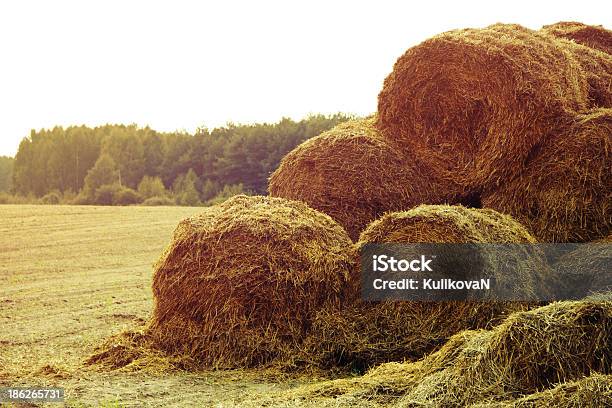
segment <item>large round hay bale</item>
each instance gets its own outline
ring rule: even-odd
[[[526,169],[522,174],[499,187],[484,193],[482,199],[483,206],[511,215],[522,223],[542,242],[589,242],[608,235],[612,230],[612,109],[599,109],[588,114],[580,115],[570,127],[559,132],[536,149],[526,164]]]
[[[242,367],[259,365],[292,352],[299,346],[314,316],[320,309],[337,307],[354,259],[349,238],[343,229],[329,217],[301,203],[278,198],[237,196],[218,205],[205,209],[200,215],[181,221],[175,231],[171,243],[155,266],[153,285],[155,308],[149,330],[150,337],[155,346],[170,354],[185,354],[202,366],[225,367]]]
[[[359,299],[360,271],[356,270],[353,276],[352,301],[345,301],[342,311],[321,311],[314,322],[304,347],[310,361],[325,368],[342,366],[355,370],[361,370],[387,361],[416,360],[441,346],[449,337],[462,330],[492,327],[508,312],[527,309],[533,302],[465,301],[443,301],[433,302],[399,301],[364,302]],[[408,211],[389,213],[369,225],[362,233],[355,247],[360,251],[367,243],[535,243],[534,238],[519,224],[510,217],[491,210],[471,209],[460,206],[436,205],[422,205]],[[485,247],[478,250],[489,275],[498,278],[506,272],[506,265],[519,264],[530,273],[517,277],[517,282],[506,289],[546,296],[550,294],[545,290],[540,294],[538,288],[546,289],[549,269],[542,253],[535,250],[513,251],[501,262]],[[448,277],[453,277],[454,268],[448,271]]]
[[[371,223],[362,233],[356,247],[360,251],[369,243],[446,243],[487,244],[530,244],[536,242],[530,233],[519,223],[511,217],[490,209],[478,209],[468,208],[458,205],[422,205],[407,211],[390,213]],[[544,252],[533,246],[516,246],[507,251],[497,251],[495,246],[480,245],[470,247],[467,252],[458,252],[459,256],[451,258],[449,263],[438,263],[437,272],[442,273],[451,278],[460,270],[470,270],[474,273],[480,271],[504,284],[505,293],[514,293],[523,299],[532,298],[547,299],[552,295],[550,286],[556,284],[548,266]],[[508,279],[509,265],[514,265],[512,279]],[[464,269],[456,262],[468,262]],[[475,250],[478,256],[468,255]]]
[[[433,171],[416,157],[405,158],[397,147],[384,140],[375,127],[375,117],[343,123],[317,137],[307,140],[284,157],[279,167],[271,176],[269,182],[269,194],[273,196],[302,201],[311,207],[329,215],[346,229],[352,239],[356,240],[364,226],[386,212],[410,208],[421,203],[440,203],[453,200],[459,194],[455,185],[437,180]]]
[[[612,54],[612,31],[608,30],[600,25],[597,26],[584,24],[579,22],[559,22],[557,23],[543,26],[541,31],[554,36],[575,41],[577,43]]]
[[[520,170],[522,163],[534,146],[546,138],[550,131],[564,116],[586,109],[588,105],[588,87],[585,75],[571,53],[559,45],[559,40],[552,36],[515,25],[496,24],[483,29],[466,29],[447,32],[433,37],[410,49],[398,59],[391,74],[386,78],[378,100],[379,125],[383,134],[406,148],[412,155],[429,159],[441,177],[448,178],[472,189],[498,184]]]

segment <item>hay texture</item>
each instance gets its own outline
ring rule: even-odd
[[[555,37],[516,25],[495,24],[484,29],[466,29],[447,32],[433,37],[410,49],[398,59],[391,74],[386,78],[378,100],[379,125],[383,134],[406,148],[411,155],[425,157],[432,162],[440,178],[453,180],[470,191],[498,184],[521,171],[522,163],[535,145],[546,139],[551,128],[555,128],[569,116],[586,109],[589,103],[587,79],[579,64]]]
[[[423,164],[413,158],[408,162],[399,149],[383,139],[374,125],[375,117],[343,123],[317,137],[307,140],[284,157],[278,168],[271,176],[269,182],[269,192],[271,196],[303,201],[313,208],[329,215],[344,227],[353,240],[357,239],[362,229],[370,222],[386,212],[410,208],[421,203],[440,203],[454,200],[450,197],[457,194],[457,188],[448,183],[444,184]]]
[[[612,31],[608,30],[602,26],[587,25],[579,22],[559,22],[554,24],[543,26],[541,31],[554,36],[571,40],[575,42],[607,53],[612,55]]]
[[[542,242],[588,242],[607,236],[612,230],[612,158],[612,109],[599,109],[587,114],[579,115],[569,128],[560,131],[536,149],[526,162],[524,172],[498,188],[483,194],[482,201],[483,206],[511,215],[523,224]]]
[[[589,108],[612,108],[612,55],[583,45],[574,43],[568,40],[559,40],[559,44],[563,49],[571,54],[582,70],[588,85],[588,104]]]
[[[200,215],[181,221],[176,229],[171,243],[155,266],[153,285],[155,307],[149,331],[152,344],[169,354],[188,355],[203,367],[242,367],[259,366],[293,351],[299,346],[316,312],[324,308],[337,308],[354,259],[350,240],[343,229],[329,217],[301,203],[278,198],[236,196],[221,204],[205,209]]]
[[[544,393],[557,393],[557,398],[562,398],[563,391],[555,388],[558,384],[567,383],[564,387],[576,388],[576,381],[589,388],[596,398],[609,398],[609,376],[612,370],[612,302],[558,302],[526,312],[511,314],[503,323],[491,330],[465,331],[453,336],[440,350],[417,362],[411,363],[387,363],[373,369],[362,377],[329,381],[305,386],[267,398],[274,403],[307,401],[316,406],[358,406],[431,407],[462,407],[478,403],[509,402],[530,394],[542,393],[531,398],[544,398]],[[583,380],[586,376],[592,380]]]
[[[570,252],[560,257],[553,266],[553,268],[559,277],[565,291],[564,298],[569,299],[579,299],[599,293],[612,293],[612,270],[610,270],[610,259],[612,259],[612,243],[603,241],[585,244]]]
[[[524,397],[509,401],[486,403],[471,405],[470,408],[528,408],[537,407],[560,408],[595,408],[612,406],[612,375],[604,375],[595,373],[579,380],[561,384],[551,389],[535,393]]]
[[[454,334],[462,330],[491,327],[510,311],[525,310],[531,305],[526,302],[460,301],[434,302],[386,301],[380,302],[360,302],[360,272],[357,268],[352,276],[352,301],[346,301],[342,311],[323,311],[317,315],[305,345],[307,364],[325,368],[344,367],[359,371],[387,361],[413,361],[440,347]],[[525,229],[510,217],[491,210],[471,209],[460,206],[436,205],[422,205],[408,211],[390,213],[371,223],[364,231],[355,245],[358,251],[368,243],[530,243],[536,242]],[[507,289],[547,297],[549,292],[539,293],[536,287],[548,289],[549,270],[542,253],[536,251],[510,255],[500,263],[485,248],[479,249],[483,267],[491,277],[503,276],[505,262],[523,265],[522,269],[529,272],[512,283]],[[452,278],[452,268],[447,273]]]

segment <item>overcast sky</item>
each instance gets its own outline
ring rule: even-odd
[[[563,20],[574,20],[611,27],[612,7],[605,1],[437,1],[234,1],[137,1],[133,0],[41,1],[14,0],[0,2],[0,155],[15,155],[20,140],[33,129],[80,124],[135,123],[166,131],[182,129],[192,132],[199,126],[216,127],[231,121],[238,123],[276,121],[285,116],[299,119],[310,113],[344,112],[366,114],[375,111],[377,95],[395,60],[408,48],[437,33],[456,28],[485,26],[497,22],[514,22],[533,28]]]

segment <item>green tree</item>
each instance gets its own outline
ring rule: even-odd
[[[158,196],[161,197],[167,195],[167,192],[161,178],[158,177],[144,176],[141,181],[138,185],[138,193],[146,199],[152,197]]]
[[[89,170],[85,178],[84,193],[86,197],[94,197],[97,189],[104,185],[111,185],[119,183],[119,172],[113,159],[108,154],[102,154],[96,162],[93,168]],[[112,204],[112,199],[110,201]]]
[[[12,186],[13,171],[14,159],[11,157],[4,156],[0,156],[0,192],[8,192],[11,190]]]
[[[201,205],[201,202],[197,185],[201,183],[198,177],[191,168],[187,173],[178,177],[173,185],[173,190],[176,197],[177,204],[181,205],[194,206]]]

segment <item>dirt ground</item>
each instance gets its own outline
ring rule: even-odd
[[[104,371],[84,365],[84,361],[103,340],[114,334],[143,323],[152,309],[151,277],[153,264],[168,241],[178,221],[197,212],[199,208],[177,207],[119,207],[0,205],[0,387],[14,386],[65,387],[67,406],[208,406],[223,407],[238,406],[255,397],[302,384],[304,380],[276,380],[259,371],[235,371],[167,374],[161,375]]]

